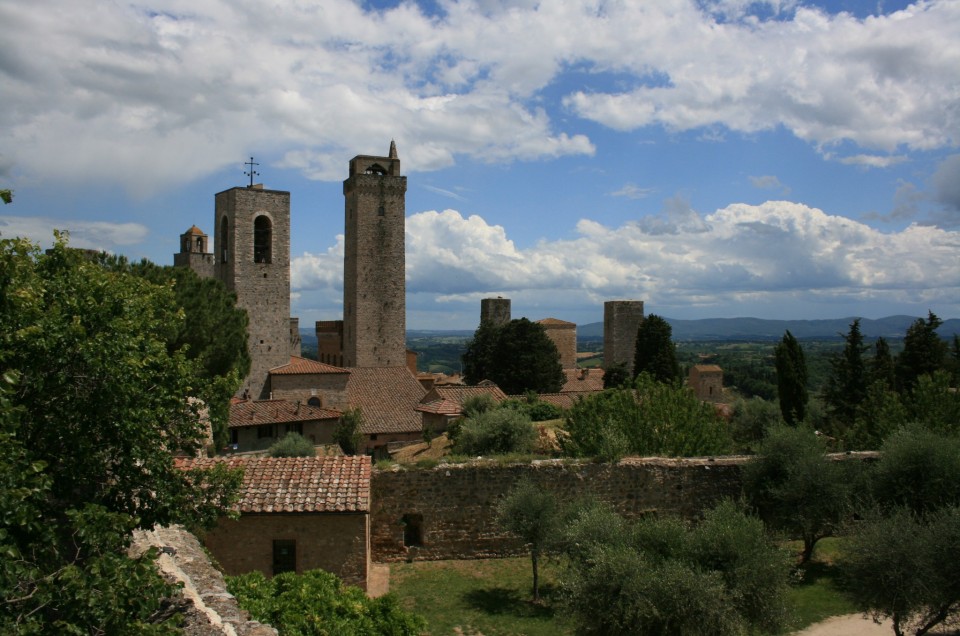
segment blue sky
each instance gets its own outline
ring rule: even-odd
[[[643,299],[648,312],[678,318],[753,316],[768,318],[880,317],[893,314],[960,316],[960,2],[816,2],[727,0],[390,2],[214,0],[129,0],[123,3],[68,0],[0,0],[0,95],[0,180],[15,191],[14,204],[0,208],[0,233],[49,244],[53,228],[70,229],[71,243],[171,264],[180,233],[193,225],[212,231],[214,193],[246,183],[243,162],[254,155],[264,187],[292,192],[292,308],[303,324],[340,317],[342,301],[343,178],[354,154],[384,154],[394,138],[407,179],[408,328],[474,328],[482,297],[511,297],[514,314],[587,323],[601,320],[603,300]]]

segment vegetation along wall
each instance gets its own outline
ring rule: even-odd
[[[498,527],[495,517],[497,503],[521,478],[528,478],[569,502],[588,495],[612,504],[621,515],[632,518],[648,514],[677,514],[687,518],[698,518],[703,511],[725,497],[738,497],[740,492],[740,467],[746,457],[720,457],[712,459],[627,458],[615,464],[548,460],[506,465],[491,461],[481,461],[452,465],[443,464],[431,469],[403,469],[375,470],[372,479],[371,551],[373,560],[378,562],[499,557],[523,553],[523,545]]]

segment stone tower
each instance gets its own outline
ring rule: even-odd
[[[502,325],[511,321],[511,301],[502,297],[481,299],[481,315],[480,320],[481,324],[487,322],[497,325]]]
[[[628,373],[632,375],[637,334],[640,325],[644,318],[644,302],[637,300],[621,300],[617,301],[605,301],[604,306],[604,366],[606,370],[614,364],[625,363]]]
[[[560,355],[560,361],[563,369],[577,369],[577,353],[576,324],[574,323],[554,318],[546,318],[537,321],[544,329],[547,335],[555,345]]]
[[[180,267],[187,267],[193,269],[201,278],[210,278],[214,276],[214,255],[208,251],[209,247],[208,235],[194,225],[180,236],[180,252],[174,255],[174,265]]]
[[[240,390],[240,394],[256,399],[268,397],[268,372],[272,368],[289,363],[292,348],[290,306],[290,192],[263,189],[259,186],[231,188],[215,195],[215,274],[237,297],[237,305],[247,310],[251,369]]]
[[[400,164],[395,143],[391,143],[388,157],[358,155],[349,162],[349,175],[343,185],[345,201],[345,223],[343,364],[347,367],[397,367],[406,365],[405,320],[405,205],[406,177],[400,176]]]

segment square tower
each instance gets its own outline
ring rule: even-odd
[[[180,252],[174,255],[174,265],[178,267],[187,267],[193,269],[200,278],[214,278],[214,254],[208,252],[209,243],[207,234],[194,225],[180,236]]]
[[[613,364],[625,363],[628,373],[632,376],[633,370],[637,335],[639,327],[644,318],[644,302],[637,300],[620,300],[604,302],[604,368],[609,369]]]
[[[347,367],[398,367],[406,365],[405,321],[405,203],[406,177],[400,175],[400,164],[395,145],[392,141],[388,157],[356,156],[349,162],[349,176],[342,185],[345,198],[345,223],[343,364]]]
[[[248,316],[249,350],[252,368],[239,391],[254,399],[269,398],[267,378],[270,369],[289,363],[291,351],[290,282],[290,192],[264,189],[260,186],[231,188],[215,195],[215,274],[237,297],[237,306],[246,310]]]

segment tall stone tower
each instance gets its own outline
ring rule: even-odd
[[[644,318],[644,302],[637,300],[622,300],[618,301],[605,301],[604,306],[604,366],[606,370],[615,364],[624,362],[628,371],[632,376],[637,334],[640,325]]]
[[[174,265],[180,267],[187,267],[195,271],[201,278],[212,278],[214,274],[214,255],[208,252],[209,246],[208,235],[194,225],[180,236],[180,252],[174,255]]]
[[[347,367],[397,367],[406,365],[405,320],[405,205],[406,177],[400,176],[400,164],[395,143],[391,143],[388,157],[358,155],[349,162],[349,175],[343,185],[345,200],[345,223],[343,364]]]
[[[507,298],[498,297],[481,299],[481,312],[480,323],[490,322],[495,325],[502,325],[511,321],[511,300]]]
[[[269,369],[289,363],[293,344],[291,340],[290,293],[290,192],[263,189],[259,186],[231,188],[215,195],[215,274],[237,297],[237,305],[247,310],[251,369],[239,392],[255,399],[268,398],[267,382]]]

